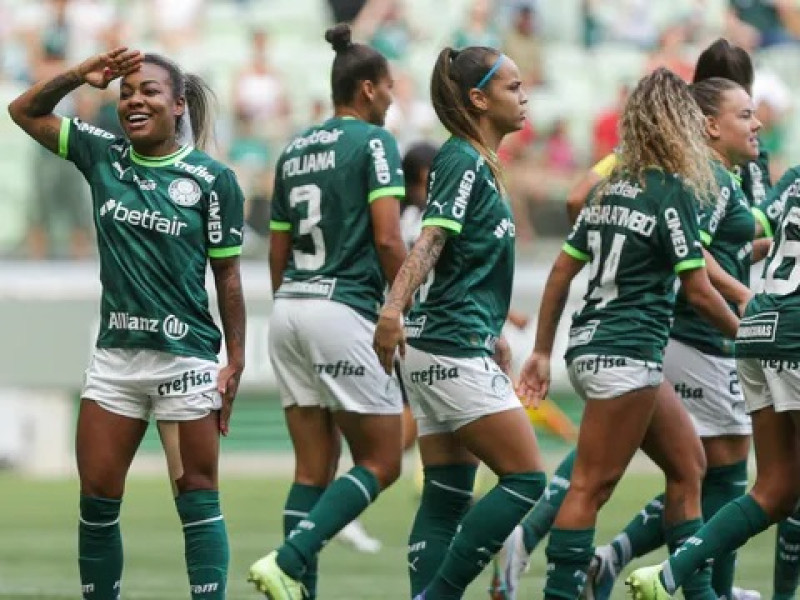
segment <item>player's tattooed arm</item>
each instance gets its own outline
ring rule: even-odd
[[[219,259],[211,259],[211,265],[214,276],[217,293],[219,311],[221,319],[229,364],[237,364],[244,368],[244,355],[246,320],[246,313],[241,278],[239,257],[234,257]]]
[[[414,293],[425,280],[435,265],[447,240],[448,234],[443,228],[434,226],[424,227],[420,236],[400,268],[395,278],[384,308],[391,308],[403,312],[409,307]]]

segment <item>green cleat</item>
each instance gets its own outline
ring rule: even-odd
[[[672,597],[663,586],[659,578],[662,569],[662,565],[657,565],[637,569],[631,573],[625,582],[629,589],[630,596],[635,600],[670,600]]]
[[[308,596],[302,583],[289,577],[276,563],[277,551],[274,551],[255,562],[249,569],[248,581],[254,583],[257,590],[263,593],[271,600],[303,600]]]

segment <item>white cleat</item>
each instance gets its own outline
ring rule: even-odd
[[[349,523],[336,535],[335,539],[343,543],[350,545],[359,552],[371,554],[378,553],[382,547],[381,541],[369,535],[359,520],[354,520]]]
[[[515,600],[521,576],[528,570],[530,557],[525,547],[523,530],[521,526],[517,525],[505,541],[501,549],[495,557],[497,571],[491,585],[490,598],[506,600]]]
[[[761,600],[761,593],[756,590],[744,589],[739,587],[733,586],[732,591],[732,600]]]

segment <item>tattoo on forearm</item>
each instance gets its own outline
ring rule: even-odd
[[[423,282],[438,260],[447,239],[447,234],[444,229],[437,227],[426,227],[404,262],[394,280],[386,305],[403,312],[413,294]]]
[[[67,94],[81,85],[83,81],[79,74],[75,70],[71,70],[56,76],[52,79],[42,84],[39,89],[34,88],[27,110],[28,114],[33,117],[46,115],[52,113],[55,107]]]
[[[224,269],[217,282],[218,302],[229,360],[234,359],[238,361],[244,361],[244,352],[246,325],[246,313],[239,269],[233,267]]]

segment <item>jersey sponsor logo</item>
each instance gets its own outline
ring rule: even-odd
[[[147,209],[143,210],[131,209],[124,206],[122,202],[110,197],[99,209],[100,217],[111,215],[115,221],[180,238],[183,230],[187,227],[187,223],[179,219],[177,215],[170,218],[164,217],[160,211]]]
[[[203,386],[207,386],[213,383],[212,375],[210,371],[200,372],[193,370],[182,372],[179,377],[160,383],[157,387],[157,392],[160,396],[177,395],[185,394],[196,388]]]
[[[753,246],[751,242],[746,242],[739,250],[737,253],[737,258],[740,262],[744,260],[752,254],[752,250]]]
[[[221,210],[218,194],[213,190],[209,195],[209,203],[207,223],[208,238],[211,243],[216,244],[220,243],[223,237],[222,230],[222,221],[220,212]]]
[[[459,367],[447,367],[437,364],[432,364],[428,369],[413,371],[410,372],[410,381],[413,383],[420,383],[429,385],[436,382],[459,378]]]
[[[164,320],[162,326],[163,332],[166,337],[172,340],[177,341],[185,338],[189,331],[189,326],[174,315],[170,314]]]
[[[748,168],[751,178],[751,191],[754,204],[760,204],[766,197],[766,188],[763,182],[764,174],[757,162],[750,162]]]
[[[301,136],[294,138],[283,153],[288,154],[295,150],[302,150],[307,146],[312,144],[327,145],[337,142],[339,138],[344,132],[340,129],[335,129],[331,131],[323,130],[316,130],[306,136]]]
[[[761,359],[760,362],[762,368],[771,370],[778,374],[785,371],[795,371],[800,370],[800,361],[793,360],[773,359]]]
[[[742,319],[736,337],[736,343],[774,342],[779,319],[779,313],[775,312],[766,312]]]
[[[459,220],[464,218],[467,206],[474,182],[476,177],[475,172],[471,170],[468,170],[463,173],[452,210],[452,215]]]
[[[494,394],[499,397],[505,397],[511,388],[511,381],[506,375],[501,373],[493,376],[491,382],[491,388]]]
[[[369,146],[372,153],[374,166],[377,180],[382,185],[388,185],[391,180],[390,168],[389,167],[383,142],[379,139],[376,138],[369,141]]]
[[[597,374],[602,370],[606,370],[625,367],[629,364],[625,357],[613,356],[594,356],[588,357],[584,356],[575,359],[572,364],[576,374]]]
[[[614,195],[630,199],[635,199],[644,190],[635,182],[631,182],[627,180],[621,180],[608,185],[603,195]]]
[[[91,135],[105,139],[113,140],[116,137],[111,133],[100,128],[77,119],[74,121],[79,131],[87,133]]]
[[[625,228],[646,237],[651,237],[658,219],[652,215],[647,215],[637,210],[617,205],[591,205],[581,210],[581,217],[590,225],[614,225]]]
[[[112,164],[112,166],[116,172],[119,179],[123,181],[125,173],[131,169],[128,167],[123,169],[119,162],[115,160]]]
[[[300,281],[285,279],[275,294],[275,297],[279,297],[290,298],[295,297],[300,298],[305,297],[326,298],[330,299],[332,297],[336,283],[336,278],[327,278],[315,277],[308,280]]]
[[[674,207],[669,207],[664,211],[664,215],[671,239],[676,257],[680,259],[684,258],[688,255],[689,247],[683,230],[682,225],[678,211]]]
[[[599,324],[599,321],[595,320],[587,323],[587,325],[571,327],[569,333],[568,347],[571,348],[575,346],[588,344],[593,338]]]
[[[441,216],[444,212],[446,205],[438,201],[434,200],[429,196],[428,200],[428,204],[433,205]]]
[[[117,330],[140,331],[155,333],[159,332],[160,319],[133,315],[123,311],[113,311],[109,313],[108,326],[108,330]]]
[[[336,164],[336,156],[334,151],[330,150],[317,153],[305,154],[301,156],[291,158],[285,161],[282,168],[282,177],[285,178],[323,171],[335,168]]]
[[[194,206],[202,198],[202,192],[199,185],[193,179],[183,178],[172,180],[168,188],[168,193],[172,201],[179,206],[188,207]]]
[[[515,238],[515,224],[511,219],[507,218],[503,218],[498,224],[495,228],[494,232],[494,236],[499,239],[501,239],[507,235],[511,238]]]
[[[229,230],[230,234],[233,235],[237,236],[240,240],[243,239],[243,233],[241,229],[237,229],[232,227]]]
[[[180,160],[175,162],[175,166],[211,184],[215,181],[215,176],[211,174],[205,166],[201,165],[192,165]]]
[[[156,189],[157,185],[155,181],[151,180],[141,180],[134,172],[133,177],[134,182],[139,186],[140,190],[145,191],[152,191]]]
[[[313,366],[318,375],[328,375],[335,379],[341,377],[364,377],[367,368],[363,365],[352,364],[347,360],[340,360],[335,363],[314,363]]]
[[[723,187],[720,191],[714,211],[711,216],[709,222],[709,231],[713,233],[718,227],[720,222],[726,213],[727,204],[730,197],[730,191],[727,187]]]
[[[213,593],[218,591],[219,584],[215,582],[215,583],[198,584],[194,584],[190,585],[190,591],[192,595],[199,594],[204,594]]]
[[[689,400],[694,399],[704,399],[703,387],[692,387],[683,382],[673,385],[677,395],[683,399]]]
[[[800,177],[792,182],[781,194],[778,200],[767,207],[767,216],[774,221],[779,219],[783,213],[787,200],[792,197],[800,197]]]
[[[427,318],[426,315],[421,315],[413,320],[406,318],[404,324],[405,333],[407,338],[419,338],[423,332]]]

